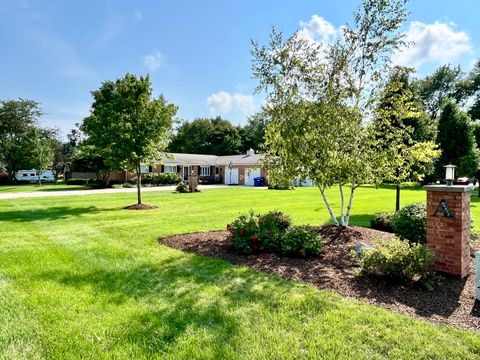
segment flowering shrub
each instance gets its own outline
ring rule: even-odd
[[[287,229],[291,226],[292,222],[290,216],[278,210],[273,210],[266,214],[258,216],[258,236],[260,239],[261,249],[263,250],[275,252],[280,250],[281,244],[281,240]]]
[[[292,226],[285,234],[281,243],[281,251],[287,255],[306,257],[313,256],[317,256],[320,254],[322,247],[322,239],[320,234],[312,226],[306,225],[300,226]]]
[[[321,237],[313,227],[307,225],[291,227],[292,221],[288,215],[276,210],[271,211],[267,214],[259,215],[250,210],[248,213],[242,214],[230,224],[226,225],[230,240],[234,243],[235,249],[238,253],[245,254],[252,254],[261,251],[281,253],[293,256],[300,256],[305,257],[318,255],[322,247]]]
[[[236,252],[243,254],[251,254],[259,251],[260,247],[260,243],[258,235],[258,215],[253,212],[251,209],[248,213],[242,214],[230,224],[227,225],[227,230],[229,231],[231,240],[233,240]]]

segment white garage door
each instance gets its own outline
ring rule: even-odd
[[[254,178],[259,177],[261,176],[261,172],[259,168],[253,169],[247,169],[249,168],[245,169],[245,185],[252,186],[254,186]]]
[[[239,170],[238,168],[234,168],[230,169],[229,168],[225,168],[225,173],[224,184],[230,185],[231,184],[238,185],[239,174]]]

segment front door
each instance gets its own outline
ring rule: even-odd
[[[189,167],[188,166],[184,166],[183,169],[183,180],[188,181],[189,169]]]

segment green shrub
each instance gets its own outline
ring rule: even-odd
[[[177,192],[182,193],[186,193],[190,192],[189,187],[183,182],[179,182],[177,185],[176,190]]]
[[[242,214],[230,224],[227,225],[227,229],[230,233],[230,237],[234,242],[236,252],[243,254],[251,254],[260,251],[260,243],[257,235],[258,229],[258,216],[251,209],[248,213]]]
[[[393,232],[393,221],[395,214],[396,213],[391,213],[381,212],[373,215],[375,216],[371,219],[370,224],[371,228],[382,231],[389,232]]]
[[[423,203],[414,203],[401,208],[395,215],[393,221],[393,231],[402,239],[408,240],[412,243],[426,244],[426,205]]]
[[[301,257],[317,256],[320,254],[322,247],[322,240],[321,236],[314,227],[307,225],[300,226],[294,226],[287,230],[281,242],[281,249],[284,254],[291,256],[303,256]]]
[[[286,230],[292,225],[292,221],[289,215],[278,210],[274,210],[264,215],[259,215],[258,220],[258,233],[257,235],[260,241],[260,246],[262,250],[271,251],[276,252],[280,250],[281,244],[281,240]]]
[[[355,253],[354,256],[358,261],[360,265],[362,274],[366,274],[380,276],[386,276],[399,279],[414,281],[420,280],[427,281],[431,274],[430,268],[434,261],[434,253],[422,244],[412,244],[405,240],[396,238],[392,240],[378,240],[373,243],[371,249],[364,250],[359,254]]]
[[[180,176],[176,173],[148,173],[150,174],[146,174],[142,180],[143,184],[148,185],[162,186],[163,185],[173,185],[177,184],[182,180]]]
[[[268,189],[279,190],[290,190],[294,189],[293,181],[292,180],[288,180],[284,179],[280,181],[278,180],[274,183],[270,184],[268,187]]]

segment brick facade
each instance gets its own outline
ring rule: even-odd
[[[467,276],[470,272],[470,245],[469,247],[471,222],[470,217],[470,192],[471,188],[468,186],[454,186],[433,185],[425,187],[427,191],[427,246],[436,254],[435,270],[462,277]],[[452,217],[445,216],[443,209],[440,205],[441,200],[445,200],[451,213]]]

